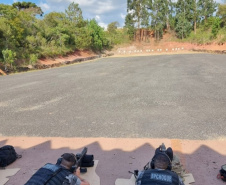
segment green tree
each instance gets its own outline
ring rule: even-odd
[[[193,26],[194,34],[196,34],[197,30],[197,22],[199,21],[199,17],[200,11],[199,13],[198,7],[197,0],[192,0],[188,3],[190,3],[190,17],[189,21],[191,22]]]
[[[34,15],[39,14],[41,17],[43,14],[43,13],[42,9],[35,4],[35,3],[30,2],[26,2],[22,1],[24,2],[16,2],[12,4],[13,7],[18,9],[20,11],[25,11],[33,13]]]
[[[185,16],[182,18],[189,20],[187,21],[191,22],[193,21],[193,17],[195,2],[194,0],[178,0],[176,4],[176,12],[177,16],[179,14],[181,16]]]
[[[193,22],[196,22],[196,16],[194,11],[196,11],[195,9],[196,5],[194,0],[178,0],[176,4],[176,25],[175,30],[179,38],[183,39],[190,35],[191,29],[192,29],[192,25],[196,23]]]
[[[8,49],[14,51],[16,54],[18,59],[24,59],[28,57],[27,42],[26,38],[27,36],[32,34],[36,35],[37,34],[32,31],[33,30],[32,26],[33,26],[35,21],[35,17],[31,14],[27,12],[21,11],[20,11],[12,6],[4,5],[0,4],[0,26],[1,24],[0,31],[0,48],[1,50]],[[0,55],[1,59],[2,58],[4,56]]]
[[[198,0],[198,4],[200,15],[204,20],[206,24],[208,18],[212,16],[214,15],[212,14],[216,11],[217,5],[216,1],[212,0]]]
[[[221,18],[222,22],[222,27],[225,26],[226,26],[226,4],[219,4],[218,9],[217,15]]]
[[[67,25],[67,29],[71,31],[69,31],[70,35],[69,42],[72,46],[74,42],[74,46],[78,49],[89,49],[91,44],[91,38],[90,33],[91,31],[88,26],[88,21],[85,21],[83,18],[82,11],[79,6],[79,5],[75,3],[71,3],[68,8],[69,9],[65,10],[67,20],[69,20],[68,24]]]
[[[66,10],[65,9],[66,17],[72,22],[70,23],[74,23],[72,24],[77,27],[81,27],[84,26],[84,22],[83,18],[82,11],[79,6],[78,4],[73,2],[73,3],[70,4]]]
[[[185,20],[183,13],[182,15],[178,14],[177,17],[177,21],[175,29],[176,33],[178,38],[183,39],[189,36],[191,32],[192,27],[190,22],[186,19]]]
[[[36,54],[30,54],[29,60],[29,64],[32,65],[34,65],[38,60],[38,55]]]
[[[125,28],[118,28],[119,24],[118,22],[113,22],[109,24],[106,33],[105,31],[105,35],[109,43],[109,46],[110,48],[114,46],[115,45],[124,43],[128,43],[130,39],[129,38],[128,32],[127,28],[123,27]],[[133,38],[133,35],[132,36]]]
[[[44,55],[48,53],[49,56],[53,56],[58,54],[63,55],[72,50],[68,47],[72,41],[72,38],[74,39],[74,37],[72,37],[72,34],[73,27],[71,25],[70,28],[65,14],[63,13],[55,12],[51,12],[44,17],[43,22],[39,22],[39,25],[43,25],[41,31],[40,29],[41,35],[45,38],[41,40],[45,43],[45,46],[43,47],[42,48]],[[73,41],[73,44],[75,44],[75,41]]]
[[[218,17],[214,17],[213,23],[212,26],[212,33],[214,38],[216,38],[218,33],[220,29],[221,19]]]
[[[89,23],[87,21],[87,25],[83,27],[79,28],[78,33],[80,34],[76,34],[75,41],[75,45],[77,49],[92,49],[92,40],[93,42],[92,37],[93,39],[92,34],[93,30],[89,27]]]
[[[128,13],[125,18],[125,28],[127,29],[127,33],[129,36],[130,40],[134,39],[135,31],[135,24],[131,14],[129,13]]]
[[[116,42],[118,34],[117,29],[119,25],[119,23],[115,21],[116,22],[113,22],[109,24],[108,23],[107,32],[106,34],[108,39],[110,43],[110,45],[114,45]]]
[[[4,5],[0,4],[0,21],[1,23],[0,32],[2,32],[2,36],[1,40],[3,41],[3,49],[7,49],[6,48],[14,50],[20,46],[20,43],[22,43],[24,39],[24,27],[18,15],[18,10],[12,7],[13,6]]]
[[[100,27],[97,23],[95,19],[93,19],[89,21],[88,27],[90,31],[90,36],[92,37],[91,42],[92,40],[91,44],[91,48],[95,51],[101,51],[103,48],[108,46],[108,45],[104,32],[103,28]]]
[[[175,12],[175,3],[171,0],[167,0],[167,5],[165,6],[169,7],[167,9],[166,15],[167,19],[166,24],[168,32],[169,31],[173,29],[174,29],[175,25],[175,20],[174,16]]]
[[[113,22],[109,24],[108,25],[107,29],[109,33],[114,34],[115,34],[118,27],[119,27],[119,23],[116,21],[114,22]]]
[[[16,17],[17,15],[17,11],[18,13],[17,9],[16,9],[13,7],[9,5],[1,4],[0,5],[0,16],[1,18],[4,17],[8,19],[12,19]]]
[[[148,25],[149,20],[148,11],[147,6],[148,8],[148,2],[151,0],[127,0],[127,12],[129,15],[127,17],[127,21],[129,21],[128,18],[133,20],[134,25],[139,31],[141,27],[142,26],[147,27]],[[141,40],[141,36],[140,35],[138,39]],[[128,23],[131,24],[131,23],[132,22]],[[133,31],[136,32],[136,30]]]
[[[8,20],[4,18],[0,18],[0,26],[1,24],[0,31],[0,38],[1,42],[0,43],[1,49],[5,48],[12,47],[12,43],[15,41],[13,35],[13,31],[10,25]]]
[[[77,3],[71,3],[64,13],[54,12],[45,15],[43,19],[36,18],[38,8],[36,4],[29,2],[15,2],[12,6],[8,5],[0,4],[0,51],[5,51],[7,52],[0,52],[0,60],[3,61],[3,53],[4,55],[5,67],[12,66],[17,63],[19,64],[35,63],[38,57],[54,57],[58,55],[64,55],[78,49],[92,49],[96,51],[100,51],[109,46],[109,41],[103,29],[99,26],[95,20],[85,21],[82,16],[82,12]],[[17,62],[13,62],[9,60],[12,55],[15,61],[15,56],[17,56]],[[114,37],[118,38],[118,32],[116,32]],[[13,53],[9,52],[13,50]]]
[[[65,20],[66,18],[64,13],[54,12],[52,12],[48,14],[44,17],[45,26],[44,29],[45,39],[46,37],[47,41],[51,41],[50,42],[54,40],[56,44],[56,45],[61,47],[65,45],[68,40],[68,35],[65,23]]]
[[[15,60],[16,54],[16,53],[11,50],[5,49],[7,50],[2,50],[3,58],[4,59],[5,71],[9,70],[8,69],[8,65],[10,65],[11,70],[12,68],[12,66]]]
[[[138,29],[140,29],[142,23],[142,19],[147,18],[143,15],[147,15],[147,10],[146,6],[147,4],[147,0],[127,0],[127,12],[130,13],[135,22]]]
[[[180,16],[184,16],[185,19],[193,25],[193,29],[195,34],[196,34],[197,26],[197,22],[199,21],[199,17],[200,13],[198,2],[197,0],[179,0],[177,3],[177,14],[182,15]]]
[[[151,16],[151,25],[155,32],[155,38],[156,40],[160,40],[162,38],[163,34],[163,29],[167,27],[168,16],[169,10],[169,2],[166,0],[153,0],[152,2],[152,6],[150,14]]]

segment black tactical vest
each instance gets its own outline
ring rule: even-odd
[[[25,185],[58,185],[62,185],[63,182],[66,176],[67,176],[72,173],[68,170],[59,165],[50,164],[48,163],[37,171],[29,180]]]
[[[147,170],[140,172],[136,181],[136,185],[179,185],[179,178],[177,174],[171,171],[167,170],[149,169],[151,170]]]

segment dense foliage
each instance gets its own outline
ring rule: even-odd
[[[74,3],[70,4],[65,13],[55,12],[50,13],[41,18],[43,14],[42,10],[33,3],[27,2],[15,2],[12,6],[3,4],[0,4],[0,61],[4,65],[6,70],[11,70],[15,69],[15,66],[33,64],[41,57],[54,57],[58,55],[64,55],[79,49],[91,49],[95,51],[99,51],[110,47],[110,40],[107,39],[107,32],[97,24],[96,20],[83,20],[82,12],[78,5]]]
[[[102,50],[111,48],[115,45],[129,42],[137,38],[135,37],[142,34],[137,34],[139,30],[149,30],[153,33],[156,40],[160,40],[163,36],[165,32],[170,32],[175,33],[176,37],[185,41],[193,42],[203,44],[208,43],[214,40],[221,44],[226,43],[226,4],[218,4],[213,0],[179,0],[175,1],[171,0],[127,0],[127,14],[125,18],[125,24],[124,28],[119,28],[119,23],[115,21],[109,24],[106,31],[98,25],[95,19],[87,20],[83,19],[82,11],[77,3],[71,3],[65,12],[52,12],[43,16],[43,11],[36,4],[29,2],[16,2],[11,5],[0,4],[0,67],[3,66],[5,70],[15,70],[17,66],[26,65],[33,65],[42,57],[55,57],[61,55],[65,55],[76,50],[85,49],[101,52]],[[146,36],[150,36],[145,32]]]
[[[125,22],[125,26],[127,29],[131,39],[136,31],[142,28],[154,30],[155,39],[159,40],[162,38],[164,31],[172,32],[173,31],[175,32],[177,37],[181,39],[189,38],[192,35],[197,35],[201,32],[200,30],[210,33],[210,39],[216,39],[222,31],[220,30],[225,30],[226,22],[226,4],[218,4],[213,0],[179,0],[175,1],[169,0],[127,0],[127,14]]]

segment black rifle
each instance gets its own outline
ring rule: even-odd
[[[76,154],[76,156],[75,156],[77,159],[75,165],[73,166],[72,167],[70,170],[73,174],[77,169],[77,168],[81,166],[82,160],[86,154],[88,149],[85,146],[84,148],[80,154]],[[55,176],[63,169],[61,168],[60,168],[55,172],[51,175],[51,177],[43,184],[45,185]],[[58,159],[56,164],[59,165],[61,164],[63,155],[62,154],[61,158]],[[79,170],[81,171],[79,172],[84,173],[88,171],[86,170],[88,169],[84,168]]]
[[[87,150],[87,146],[86,148],[85,146],[81,153],[77,154],[76,155],[77,160],[74,166],[72,167],[71,171],[73,171],[73,172],[77,170],[77,168],[81,167],[82,161],[87,152],[88,148]],[[84,173],[85,172],[88,170],[85,168],[81,168],[80,171]]]

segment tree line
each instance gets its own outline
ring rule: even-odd
[[[130,38],[134,37],[136,31],[142,28],[154,30],[154,35],[156,40],[160,40],[162,38],[164,31],[171,32],[175,32],[176,36],[181,39],[188,38],[192,31],[195,36],[197,33],[197,28],[202,30],[200,32],[206,31],[211,29],[211,37],[216,38],[221,28],[225,31],[226,21],[226,4],[218,4],[213,0],[177,0],[177,2],[170,0],[127,0],[127,15],[125,21],[125,26],[127,27]]]
[[[11,5],[0,4],[0,68],[3,66],[5,70],[16,70],[18,66],[26,66],[35,64],[39,58],[62,56],[73,52],[76,50],[86,49],[100,52],[105,49],[109,49],[118,44],[127,43],[134,40],[137,32],[142,29],[151,30],[154,34],[155,40],[159,41],[163,36],[164,32],[169,32],[175,34],[177,38],[203,44],[209,42],[213,39],[219,38],[219,43],[226,43],[226,2],[223,4],[218,4],[213,0],[177,0],[176,3],[171,0],[127,0],[127,15],[125,19],[125,27],[118,29],[119,25],[117,21],[113,22],[108,25],[107,30],[99,26],[95,19],[87,20],[84,19],[79,5],[72,2],[64,12],[51,12],[45,15],[41,9],[35,3],[27,2],[16,2]]]
[[[61,55],[65,55],[76,50],[85,49],[91,50],[99,52],[110,47],[114,44],[121,43],[120,38],[124,37],[122,33],[116,33],[117,26],[116,22],[109,25],[109,32],[103,31],[105,30],[99,26],[95,19],[87,20],[83,19],[82,11],[77,3],[71,3],[65,11],[66,12],[53,12],[46,14],[43,18],[43,11],[36,4],[29,2],[17,2],[11,5],[1,4],[0,5],[0,65],[2,63],[6,71],[7,70],[16,70],[16,67],[20,65],[32,65],[36,63],[39,58],[54,57]]]

